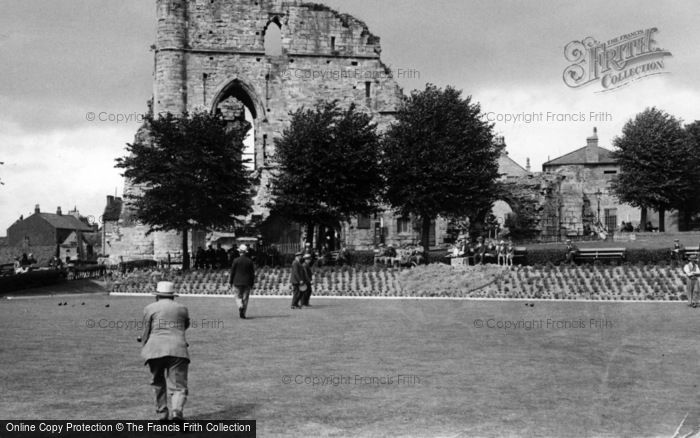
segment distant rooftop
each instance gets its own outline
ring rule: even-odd
[[[543,169],[550,167],[566,165],[586,165],[609,164],[617,164],[616,160],[611,156],[612,152],[611,150],[598,146],[597,128],[594,128],[593,136],[587,138],[587,145],[562,156],[546,162],[543,165]]]

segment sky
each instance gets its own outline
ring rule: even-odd
[[[431,82],[441,87],[452,85],[477,102],[498,135],[504,136],[510,156],[524,167],[529,157],[533,170],[541,170],[542,163],[584,146],[596,126],[601,146],[610,148],[626,122],[648,107],[655,106],[689,123],[700,118],[700,86],[697,73],[700,69],[700,4],[691,0],[666,1],[608,1],[372,0],[315,0],[363,20],[382,41],[382,60],[396,72],[403,70],[415,72],[397,79],[406,94]],[[108,195],[122,195],[123,181],[113,161],[125,153],[124,146],[132,141],[152,90],[153,53],[149,50],[155,39],[155,2],[146,0],[0,0],[0,163],[0,236],[20,215],[29,216],[37,203],[43,211],[55,212],[57,205],[65,211],[77,207],[81,214],[100,218]],[[571,63],[564,55],[566,44],[589,37],[601,42],[655,27],[654,46],[671,53],[663,59],[663,74],[650,76],[604,93],[600,81],[573,89],[563,82],[564,71]]]

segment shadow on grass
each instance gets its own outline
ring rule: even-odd
[[[246,319],[249,320],[264,320],[271,319],[288,318],[291,316],[289,315],[273,315],[253,316],[247,316],[246,314]]]
[[[228,406],[224,409],[215,412],[199,414],[190,418],[193,420],[223,420],[246,419],[251,419],[255,418],[256,404],[247,403],[249,404],[241,404]]]

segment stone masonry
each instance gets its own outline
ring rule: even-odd
[[[270,170],[274,153],[274,141],[289,123],[290,113],[302,107],[311,107],[321,100],[337,100],[344,106],[354,103],[362,110],[372,114],[381,131],[385,129],[392,120],[403,93],[388,68],[381,60],[380,38],[371,33],[363,22],[347,14],[342,14],[322,5],[291,0],[157,0],[157,35],[155,47],[153,112],[157,114],[169,112],[176,114],[200,110],[225,112],[233,99],[243,104],[252,116],[254,143],[254,168],[259,181],[253,214],[264,217],[268,214],[264,206],[268,199]],[[111,224],[119,231],[105,238],[111,241],[110,257],[116,262],[119,256],[126,258],[161,258],[180,251],[181,239],[176,233],[156,233],[146,236],[146,228],[133,220],[133,210],[126,201],[117,224]],[[265,38],[271,26],[279,27],[281,53],[265,53]],[[136,193],[140,189],[126,181],[125,194]],[[194,248],[204,242],[191,242]]]

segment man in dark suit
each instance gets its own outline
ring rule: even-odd
[[[304,283],[306,287],[306,291],[302,292],[301,305],[303,307],[311,307],[309,302],[312,291],[312,281],[313,277],[312,262],[312,254],[304,254],[303,266],[306,276],[306,282]]]
[[[240,319],[245,319],[250,293],[255,281],[255,270],[253,261],[248,256],[248,249],[246,245],[241,245],[238,249],[240,256],[234,260],[231,269],[230,280],[230,284],[236,293],[236,301],[238,306]]]
[[[306,277],[306,272],[302,264],[302,260],[303,252],[297,252],[291,268],[291,274],[290,281],[292,285],[293,295],[291,309],[301,309],[300,302],[302,295],[302,289],[307,282]]]
[[[167,421],[169,413],[167,399],[170,392],[172,420],[178,422],[183,422],[183,409],[188,395],[187,378],[189,361],[188,346],[185,336],[185,331],[190,325],[188,310],[185,306],[174,301],[174,284],[170,282],[159,282],[157,286],[156,301],[145,307],[144,312],[143,324],[144,330],[142,336],[138,339],[142,344],[141,355],[145,360],[152,374],[152,385],[154,389],[156,400],[156,412],[160,421]]]

